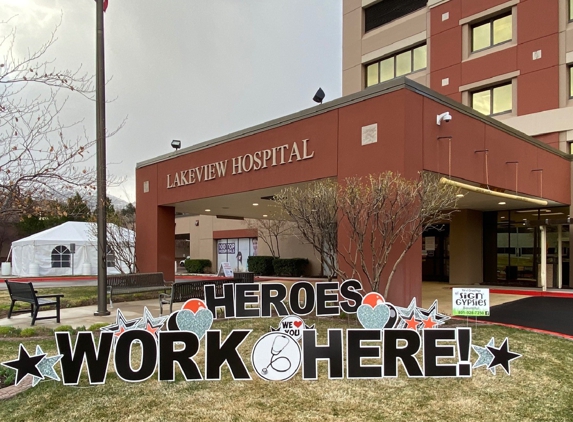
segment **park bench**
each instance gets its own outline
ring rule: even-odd
[[[109,296],[110,303],[110,307],[113,307],[112,295],[157,291],[162,291],[167,292],[171,287],[164,282],[163,273],[143,273],[127,274],[107,275],[107,292]]]
[[[27,310],[14,311],[13,309],[16,301],[26,302],[31,305],[31,311],[30,309],[32,320],[31,325],[33,326],[36,320],[56,318],[56,322],[60,323],[60,298],[64,296],[63,294],[39,295],[35,291],[31,282],[13,282],[5,280],[11,299],[11,304],[7,318],[9,319],[13,313],[19,313],[30,312]],[[56,306],[56,316],[37,317],[39,308],[43,306]]]
[[[184,302],[190,299],[205,299],[204,294],[204,285],[211,284],[215,285],[215,291],[217,296],[221,296],[223,293],[223,284],[242,282],[238,279],[207,279],[202,280],[178,281],[172,284],[171,294],[160,294],[159,297],[160,315],[163,315],[163,305],[169,305],[169,312],[171,315],[173,303]]]

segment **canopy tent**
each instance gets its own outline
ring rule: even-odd
[[[96,275],[98,267],[97,262],[97,223],[77,222],[67,222],[60,225],[19,240],[12,243],[12,274],[19,276],[49,276],[72,275]],[[123,239],[124,247],[132,250],[135,243],[135,233],[130,230],[109,223],[108,228],[119,235],[115,238]],[[110,248],[107,259],[107,274],[115,274],[121,272],[115,267],[120,267],[123,272],[129,272],[128,266],[124,263],[120,263],[112,252],[114,248]],[[108,245],[112,242],[108,238]]]

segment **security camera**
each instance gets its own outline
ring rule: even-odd
[[[452,117],[449,112],[444,112],[444,113],[437,115],[437,125],[441,125],[442,121],[446,122],[446,123],[451,121],[452,119]]]

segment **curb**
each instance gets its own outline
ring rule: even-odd
[[[10,386],[0,389],[0,400],[6,400],[10,399],[16,395],[23,392],[32,387],[32,377],[28,375],[25,378],[20,384]]]

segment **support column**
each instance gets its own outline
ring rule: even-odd
[[[557,288],[561,289],[562,287],[562,265],[563,261],[562,250],[563,250],[562,245],[562,226],[558,224],[557,228],[558,234],[558,258],[557,279]]]
[[[547,230],[546,226],[540,226],[540,246],[541,252],[540,275],[540,284],[543,292],[547,290],[547,259],[546,236],[546,230]]]
[[[483,280],[483,212],[472,210],[463,210],[453,214],[450,226],[450,273],[449,284],[465,285],[481,284]]]

